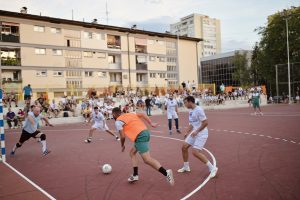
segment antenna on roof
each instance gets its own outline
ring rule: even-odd
[[[74,20],[73,9],[72,10],[72,20]]]
[[[22,14],[27,14],[27,7],[22,7],[20,11]]]

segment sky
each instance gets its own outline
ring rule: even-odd
[[[53,0],[49,1],[41,0],[0,0],[0,10],[5,10],[19,12],[21,7],[25,6],[29,9],[27,13],[59,18],[72,19],[72,9],[73,11],[74,20],[90,22],[95,18],[98,18],[98,23],[107,24],[106,11],[106,3],[107,1],[108,19],[108,24],[110,25],[130,28],[135,23],[138,29],[150,31],[161,32],[169,31],[169,25],[178,21],[182,18],[193,13],[203,14],[221,21],[221,36],[222,52],[226,52],[241,49],[251,50],[255,43],[259,41],[259,35],[254,30],[259,27],[266,25],[268,16],[284,9],[294,6],[300,6],[300,0],[252,0],[248,1],[240,0],[80,0]]]

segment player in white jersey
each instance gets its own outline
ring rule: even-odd
[[[119,140],[119,137],[116,135],[110,130],[109,129],[107,125],[106,126],[105,118],[101,112],[99,112],[98,107],[94,107],[94,111],[89,119],[89,123],[91,119],[95,122],[94,123],[89,131],[89,135],[87,139],[85,141],[86,143],[90,143],[92,139],[93,132],[97,129],[100,130],[105,131],[110,134],[116,138],[116,140]]]
[[[177,133],[181,133],[179,129],[178,114],[178,107],[177,100],[175,99],[173,99],[173,95],[171,93],[168,100],[167,98],[165,104],[167,111],[168,125],[169,129],[169,133],[171,136],[172,132],[172,119],[176,120],[175,121],[175,122]]]
[[[189,166],[188,157],[188,150],[191,146],[192,148],[192,152],[194,156],[202,162],[207,165],[210,172],[210,176],[211,178],[215,177],[218,170],[218,169],[215,165],[214,167],[202,152],[202,150],[207,140],[208,136],[208,128],[207,130],[208,121],[205,114],[203,109],[195,104],[195,99],[193,96],[189,96],[184,99],[184,103],[187,108],[191,109],[189,113],[189,126],[187,131],[185,135],[184,134],[185,140],[185,141],[182,147],[182,153],[184,164],[184,166],[177,171],[180,173],[187,172],[191,171]]]

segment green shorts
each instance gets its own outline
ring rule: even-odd
[[[141,154],[148,152],[149,150],[150,133],[149,130],[145,130],[141,132],[137,137],[135,141],[134,145],[138,152]]]
[[[260,101],[253,101],[253,108],[259,108],[260,107],[259,102]]]

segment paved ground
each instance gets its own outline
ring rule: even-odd
[[[62,125],[51,128],[45,128],[44,131],[47,135],[48,143],[53,152],[46,157],[42,157],[40,144],[33,140],[29,141],[17,152],[15,157],[8,159],[8,163],[14,167],[57,199],[109,199],[113,200],[132,199],[180,199],[189,193],[203,182],[209,174],[206,167],[190,155],[190,165],[193,171],[188,174],[181,174],[175,173],[175,187],[169,186],[162,175],[140,162],[140,181],[134,184],[128,184],[126,180],[131,171],[130,162],[128,154],[131,144],[127,139],[126,144],[126,153],[121,153],[120,144],[106,133],[95,134],[94,141],[90,144],[83,143],[89,127],[82,124]],[[300,185],[300,105],[275,105],[264,107],[264,116],[251,116],[249,108],[213,111],[206,111],[209,121],[210,134],[206,147],[216,158],[219,169],[218,177],[209,181],[203,188],[193,195],[190,199],[236,199],[240,200],[261,199],[300,199],[299,189]],[[152,131],[153,136],[151,140],[151,155],[158,160],[167,168],[171,168],[175,171],[182,165],[180,148],[182,142],[165,138],[155,137],[159,136],[182,139],[182,136],[178,134],[168,135],[166,116],[152,116],[153,121],[159,122],[161,126]],[[0,199],[14,199],[11,195],[15,193],[15,178],[1,178],[6,177],[11,173],[0,170],[1,175],[0,190]],[[20,135],[18,130],[6,131],[6,146],[10,150]],[[111,163],[114,172],[108,175],[101,174],[100,167],[105,163]],[[180,119],[181,129],[187,126],[187,113],[180,113]],[[33,190],[32,188],[21,191]],[[111,127],[113,122],[109,121]]]

